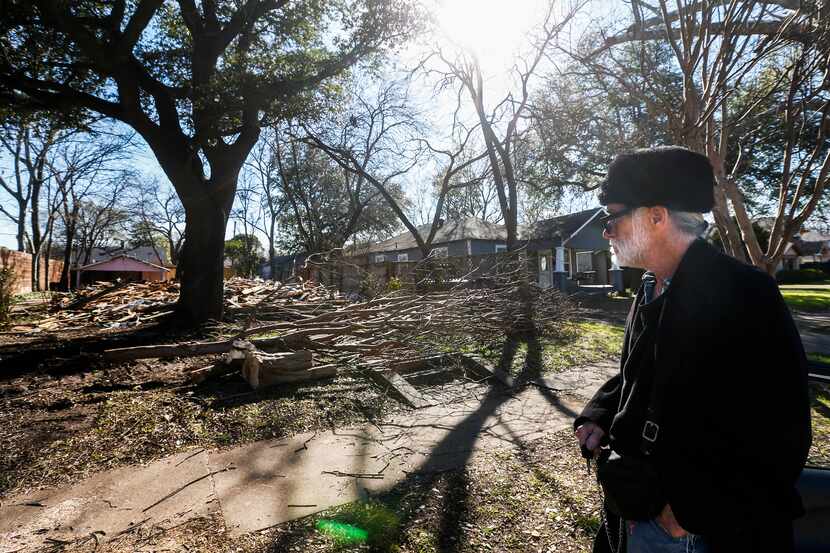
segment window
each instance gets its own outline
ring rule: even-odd
[[[432,248],[431,253],[433,257],[443,258],[447,258],[448,256],[448,247],[444,246],[445,247],[436,247]]]
[[[576,269],[578,273],[582,273],[594,270],[593,269],[592,264],[592,252],[576,252]]]
[[[507,251],[507,246],[503,244],[496,244],[495,247],[495,253],[503,253]]]
[[[567,275],[571,276],[571,265],[570,261],[571,257],[571,250],[565,249],[563,253],[564,253],[564,259],[563,270]]]
[[[397,261],[400,262],[407,262],[408,260],[408,254],[406,253],[401,253],[397,255]]]
[[[374,262],[377,263],[381,263],[385,262],[385,255],[381,255],[375,255]]]

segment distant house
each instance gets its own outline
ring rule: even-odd
[[[82,266],[74,269],[77,288],[84,282],[105,281],[114,281],[118,279],[125,281],[160,281],[167,280],[170,269],[122,254]]]
[[[492,223],[473,217],[466,217],[457,220],[441,221],[434,237],[431,248],[431,254],[440,257],[458,257],[487,255],[507,250],[505,226]],[[412,234],[408,231],[388,239],[353,252],[368,254],[370,263],[421,261],[424,256]],[[432,225],[428,224],[417,227],[421,236],[427,239]]]
[[[787,246],[776,270],[798,270],[806,263],[822,263],[830,261],[830,236],[824,235],[815,231],[804,231],[794,236]]]
[[[259,273],[262,278],[276,280],[282,282],[300,274],[307,258],[306,254],[277,255],[274,259],[274,271],[272,275],[271,264],[267,259],[260,267]]]
[[[530,256],[534,257],[538,284],[543,287],[568,284],[555,282],[554,274],[557,268],[557,254],[559,258],[561,273],[567,281],[580,284],[596,284],[605,285],[610,282],[608,271],[611,267],[609,242],[602,237],[601,209],[596,208],[545,220],[517,229],[519,246],[525,248]],[[500,253],[507,250],[506,229],[503,225],[496,224],[472,217],[442,222],[436,234],[431,247],[432,255],[447,257],[469,257]],[[382,242],[370,245],[353,253],[368,254],[370,264],[417,261],[422,259],[423,255],[411,233],[405,232]],[[417,228],[423,237],[428,237],[430,226],[424,225]]]
[[[148,246],[144,246],[133,248],[125,247],[123,243],[119,246],[113,247],[93,248],[90,253],[89,262],[85,264],[79,263],[80,257],[80,252],[73,252],[73,268],[75,285],[79,286],[84,282],[107,281],[119,279],[129,281],[153,281],[168,280],[175,275],[174,269],[168,266],[166,253],[163,248],[155,248]]]
[[[609,271],[611,267],[610,244],[602,235],[603,229],[600,219],[602,212],[600,207],[539,221],[524,228],[521,237],[527,244],[527,250],[536,254],[538,284],[542,287],[549,287],[560,284],[555,282],[555,273],[559,270],[566,280],[582,284],[593,284],[606,285],[610,283]]]
[[[127,246],[122,242],[119,246],[95,248],[92,248],[87,264],[108,260],[123,255],[135,259],[151,263],[160,266],[168,266],[167,253],[164,248],[154,248],[151,246],[141,246],[133,248]],[[80,259],[81,253],[77,249],[73,251],[73,264],[75,267],[86,260]]]

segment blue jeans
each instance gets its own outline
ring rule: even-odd
[[[669,534],[654,520],[648,521],[626,522],[627,538],[627,553],[711,553],[703,537],[691,534],[678,538],[674,538]]]

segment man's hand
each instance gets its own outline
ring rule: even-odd
[[[680,538],[685,536],[689,533],[681,527],[675,518],[669,504],[666,504],[663,510],[656,520],[665,531],[674,538]]]
[[[601,441],[605,434],[605,432],[596,424],[592,422],[586,422],[578,427],[575,433],[580,445],[586,448],[596,454],[600,447]]]

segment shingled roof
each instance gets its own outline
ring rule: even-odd
[[[541,240],[559,237],[566,240],[592,219],[601,208],[593,208],[587,210],[539,221],[526,227],[524,233],[522,233],[522,239],[535,240]]]
[[[489,222],[473,217],[460,218],[462,219],[446,221],[438,229],[433,240],[434,245],[462,240],[470,239],[500,241],[506,241],[506,230],[504,226]],[[387,240],[370,246],[367,252],[383,252],[418,248],[417,242],[408,230]],[[428,236],[432,225],[427,224],[417,227],[419,233],[425,240]]]

